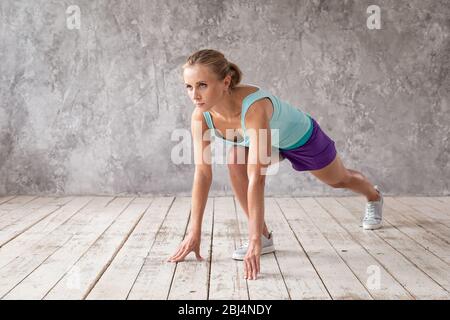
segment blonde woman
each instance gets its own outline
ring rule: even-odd
[[[212,172],[210,155],[207,151],[210,141],[203,138],[208,130],[217,137],[232,145],[228,157],[229,174],[233,190],[248,219],[248,242],[234,252],[232,258],[244,261],[244,278],[252,280],[257,278],[260,268],[260,255],[274,251],[273,237],[264,220],[264,201],[265,173],[268,166],[288,158],[295,171],[308,171],[324,183],[334,188],[345,188],[364,195],[367,199],[363,224],[364,229],[376,229],[381,227],[383,198],[381,192],[360,172],[345,168],[335,148],[335,143],[321,129],[318,123],[307,113],[286,103],[262,88],[256,86],[240,84],[242,73],[237,65],[228,61],[220,51],[206,49],[198,51],[191,55],[183,67],[183,76],[187,92],[195,107],[192,114],[191,127],[194,145],[195,171],[192,194],[191,220],[189,231],[176,252],[167,260],[173,262],[183,261],[190,252],[194,252],[198,260],[203,259],[200,254],[200,245],[202,218],[212,180]],[[277,139],[273,139],[271,130],[275,129],[278,131]],[[279,156],[273,157],[272,151],[275,147]],[[249,132],[262,132],[263,134],[246,134]]]

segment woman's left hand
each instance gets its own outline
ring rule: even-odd
[[[260,271],[260,266],[261,244],[261,240],[250,240],[248,246],[247,254],[244,258],[244,278],[251,280],[256,280],[257,276]]]

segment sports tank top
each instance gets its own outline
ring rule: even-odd
[[[203,112],[208,128],[212,130],[214,136],[224,141],[228,144],[240,146],[249,147],[250,140],[248,135],[246,135],[246,130],[244,121],[246,112],[254,102],[267,97],[271,100],[273,107],[273,113],[269,123],[270,125],[272,146],[279,149],[288,150],[294,149],[301,146],[306,143],[312,134],[313,125],[310,115],[280,99],[269,92],[257,86],[253,85],[259,89],[243,98],[241,117],[241,124],[243,132],[243,139],[237,142],[226,139],[220,135],[214,127],[211,115],[208,111]]]

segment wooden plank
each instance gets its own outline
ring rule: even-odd
[[[250,300],[265,300],[269,299],[274,300],[285,300],[290,299],[288,290],[281,274],[280,268],[278,266],[274,253],[261,255],[260,262],[261,272],[257,280],[247,280],[249,295]],[[241,242],[242,243],[248,240],[248,220],[241,206],[237,204],[236,208],[239,226]],[[243,273],[244,267],[242,261],[242,274],[239,276],[243,277]]]
[[[33,226],[62,208],[60,207],[65,205],[74,199],[73,197],[62,197],[64,198],[59,198],[53,202],[43,206],[33,211],[26,214],[23,218],[17,219],[13,222],[8,225],[4,226],[2,230],[0,230],[0,247],[11,241],[22,233],[33,227]]]
[[[332,208],[332,204],[335,203],[332,198],[299,198],[298,201],[306,213],[315,225],[322,233],[337,253],[358,278],[373,298],[385,300],[390,299],[411,299],[413,298],[362,246],[352,238],[350,234],[335,221],[321,205],[325,204],[327,208]],[[373,274],[373,270],[377,270],[377,275],[381,281],[374,281]]]
[[[152,299],[150,295],[164,295],[166,299],[169,289],[175,264],[165,262],[171,248],[179,244],[184,232],[189,214],[189,200],[185,196],[174,198],[166,198],[164,202],[160,201],[149,213],[145,215],[130,236],[111,264],[106,270],[86,298],[90,300],[111,299],[123,300],[128,299]],[[161,281],[161,287],[157,286],[152,288],[147,297],[145,291],[142,296],[135,295],[135,287],[140,288],[138,283],[141,275],[152,278],[151,285]],[[148,258],[149,252],[155,249],[155,245],[164,252],[152,266],[154,270],[149,271],[143,268]],[[173,242],[172,247],[164,248],[164,244]],[[166,286],[163,291],[162,285]]]
[[[91,223],[80,230],[67,242],[58,250],[50,256],[30,274],[10,291],[7,295],[3,296],[3,299],[42,299],[45,295],[72,266],[113,223],[116,219],[122,215],[128,216],[127,213],[131,211],[133,218],[142,212],[142,203],[134,206],[132,197],[122,197],[117,199],[107,207],[96,215]]]
[[[2,210],[2,204],[3,204],[15,198],[20,197],[15,195],[11,195],[9,196],[1,196],[0,199],[0,210]]]
[[[273,231],[274,241],[274,245],[276,250],[275,255],[277,261],[283,278],[291,299],[296,300],[329,300],[331,297],[322,281],[308,257],[284,217],[275,199],[276,198],[266,198],[266,222],[269,230]]]
[[[172,198],[159,198],[155,199],[138,197],[133,202],[113,223],[76,263],[70,268],[58,282],[44,297],[44,299],[82,300],[87,295],[114,258],[145,215],[149,215],[155,207],[168,206],[168,200]],[[152,201],[156,201],[156,205],[152,207]]]
[[[205,260],[203,261],[197,261],[194,253],[190,253],[183,262],[177,263],[168,298],[170,300],[194,300],[206,300],[208,297],[210,268],[212,248],[211,249],[212,241],[213,216],[214,199],[209,199],[212,201],[207,202],[203,218],[201,241],[201,254]]]
[[[434,254],[448,264],[450,264],[450,244],[434,234],[433,232],[422,227],[419,222],[413,218],[403,215],[401,208],[398,207],[398,202],[384,201],[383,219],[395,228],[415,241],[421,246]]]
[[[373,231],[361,229],[361,218],[364,212],[364,205],[354,209],[350,201],[351,197],[342,198],[335,198],[337,202],[328,212],[335,218],[337,222],[351,234],[353,238],[361,244],[402,286],[412,295],[417,299],[445,299],[447,295],[446,291],[428,276],[425,274],[401,254],[377,235],[378,230]],[[355,210],[355,217],[350,211]]]
[[[48,246],[53,246],[57,247],[58,241],[63,242],[70,238],[76,232],[80,226],[89,222],[94,217],[90,213],[103,207],[114,198],[108,197],[82,198],[78,201],[72,202],[62,208],[61,215],[50,216],[50,221],[44,220],[16,238],[11,242],[0,248],[0,269],[14,260],[22,257],[25,263],[26,259],[23,258],[28,256],[32,253],[37,254],[35,250],[36,244],[40,250],[45,247],[47,242]],[[88,203],[87,207],[84,206]]]
[[[277,201],[284,215],[308,256],[324,283],[328,291],[333,299],[370,299],[372,298],[366,289],[352,271],[345,263],[314,224],[296,200],[292,198],[279,198]]]
[[[441,220],[444,219],[448,222],[450,221],[450,203],[445,203],[433,198],[434,197],[418,197],[417,199],[426,205],[428,205],[437,210],[437,212],[441,213]]]
[[[384,197],[384,205],[391,208],[395,208],[396,213],[395,214],[416,224],[421,228],[426,230],[447,243],[450,244],[450,229],[445,226],[438,221],[430,218],[423,214],[418,211],[416,211],[414,207],[410,207],[397,200],[395,197]]]
[[[385,221],[385,227],[378,230],[375,234],[391,245],[396,250],[403,255],[421,270],[448,292],[450,289],[450,266],[441,259],[415,242],[414,240],[400,232],[389,223]],[[361,209],[365,207],[366,199],[358,198],[352,198],[348,200],[348,204],[353,206],[351,212],[359,221],[359,213]],[[389,212],[389,207],[384,210]]]
[[[6,201],[2,201],[0,204],[0,213],[6,211],[10,212],[8,211],[14,210],[21,207],[30,202],[39,198],[38,196],[33,196],[20,195],[16,196],[12,196],[9,200],[8,197],[3,198],[3,200],[8,200]]]
[[[170,291],[171,284],[177,264],[166,261],[175,251],[180,244],[185,234],[190,212],[191,201],[189,197],[177,197],[164,219],[160,219],[160,224],[154,234],[152,243],[146,251],[140,264],[140,269],[136,272],[135,280],[126,298],[134,300],[155,299],[167,299]]]
[[[89,197],[78,197],[62,207],[53,214],[42,220],[29,229],[19,235],[12,241],[8,242],[0,247],[0,268],[7,264],[20,255],[25,255],[27,251],[30,252],[30,247],[39,241],[45,238],[56,229],[68,221],[81,211],[88,204],[95,198]]]
[[[432,199],[448,205],[450,205],[450,197],[446,196],[441,196],[439,197],[429,197]]]
[[[11,205],[3,209],[0,218],[0,231],[6,227],[17,222],[26,217],[30,214],[43,207],[47,205],[58,205],[62,202],[63,204],[67,202],[67,198],[49,197],[34,197],[31,201],[29,197],[24,197],[21,202],[18,198],[16,203],[11,203]],[[5,207],[5,204],[1,206]]]
[[[450,233],[450,217],[447,212],[448,212],[448,207],[444,210],[438,209],[431,205],[427,202],[425,197],[395,197],[395,199],[401,202],[405,205],[413,208],[429,218],[432,219],[449,228]]]
[[[57,229],[45,238],[31,246],[28,250],[0,269],[0,298],[5,295],[47,259],[51,255],[60,248],[73,237],[76,232],[80,230],[84,226],[88,226],[95,216],[96,210],[103,210],[114,204],[114,200],[111,204],[111,197],[99,197],[83,211]],[[101,209],[107,202],[109,205]]]
[[[167,259],[175,252],[177,247],[181,244],[185,234],[190,213],[191,201],[191,197],[177,197],[174,203],[157,232],[153,244],[144,257],[145,259],[133,285],[127,298],[136,300],[149,299],[167,299],[169,295],[173,277],[178,264],[168,262]]]
[[[216,197],[214,200],[214,223],[213,232],[211,266],[209,299],[214,300],[230,299],[235,300],[249,300],[247,285],[243,275],[243,266],[241,262],[232,259],[232,253],[240,245],[239,228],[236,218],[236,211],[234,199],[230,197]]]

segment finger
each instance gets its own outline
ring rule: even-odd
[[[257,274],[261,273],[260,272],[260,257],[258,257],[256,261],[257,263],[256,268],[257,266]]]
[[[185,253],[187,250],[187,248],[182,248],[178,253],[178,254],[173,257],[172,261],[177,262],[175,261],[180,261],[180,257],[181,258],[186,255]]]
[[[248,265],[247,260],[244,260],[244,278],[247,279],[248,279]]]
[[[190,253],[190,250],[187,249],[181,253],[179,257],[176,258],[176,261],[179,262],[179,261],[183,261],[186,256]]]
[[[184,257],[185,256],[181,255],[172,259],[172,262],[178,262],[183,261]]]
[[[181,251],[181,249],[179,249],[175,254],[170,257],[170,261],[172,261],[177,257],[180,255]]]
[[[253,271],[252,258],[250,258],[248,262],[248,278],[249,280],[253,280]]]
[[[178,248],[176,252],[171,256],[169,256],[171,257],[167,260],[170,261],[175,257],[178,255],[181,250],[181,248]]]
[[[253,257],[251,261],[252,269],[252,280],[255,279],[256,281],[256,274],[257,276],[256,267],[256,257]]]

